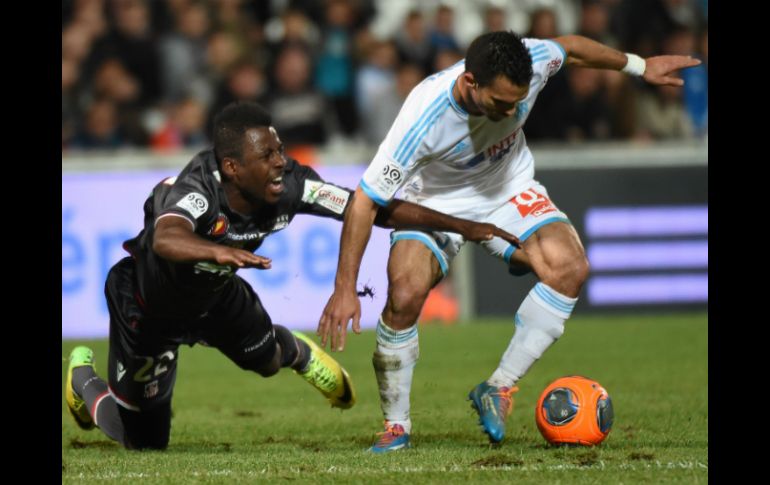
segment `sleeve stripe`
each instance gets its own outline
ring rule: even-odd
[[[549,49],[542,44],[540,44],[530,49],[529,50],[530,54],[533,55],[545,52]]]
[[[366,183],[362,178],[359,184],[365,194],[377,204],[384,207],[388,205],[390,201],[386,201],[377,195]]]
[[[563,57],[562,58],[563,61],[566,61],[567,57],[566,51],[564,49],[562,45],[557,42],[552,40],[546,40],[546,42],[549,42],[555,45],[561,52]]]
[[[548,55],[541,55],[537,57],[533,57],[532,60],[533,63],[542,61],[547,60],[551,57]]]
[[[393,158],[398,161],[408,145],[410,145],[414,137],[417,133],[422,125],[426,120],[434,109],[441,104],[444,95],[442,92],[423,113],[414,125],[410,129],[400,143],[395,153]]]
[[[165,217],[172,216],[182,218],[190,222],[193,232],[195,229],[195,223],[189,218],[181,214],[172,212],[170,212],[162,214],[155,219],[154,226],[156,227],[159,220]]]
[[[405,166],[414,153],[422,140],[427,134],[431,127],[441,115],[450,105],[449,99],[445,97],[443,102],[436,108],[430,118],[426,122],[420,132],[411,145],[407,153],[405,154],[399,162]]]

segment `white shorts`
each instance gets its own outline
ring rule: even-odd
[[[515,235],[523,242],[542,226],[555,222],[564,222],[571,224],[565,213],[559,210],[549,198],[545,187],[535,181],[530,188],[514,196],[495,210],[482,214],[470,214],[465,211],[462,215],[450,214],[479,222],[491,223]],[[433,253],[437,259],[445,276],[451,261],[459,252],[465,241],[460,234],[445,232],[429,232],[413,230],[400,230],[391,232],[391,246],[400,240],[418,240],[427,246]],[[479,243],[486,251],[510,264],[510,259],[516,248],[501,238],[496,237],[491,240]],[[441,212],[441,208],[431,204],[432,208]]]

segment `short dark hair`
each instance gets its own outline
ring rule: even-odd
[[[497,31],[484,34],[478,37],[472,42],[467,51],[465,65],[466,71],[471,72],[479,86],[488,86],[500,75],[504,76],[514,84],[518,86],[528,86],[533,74],[531,57],[520,36],[511,31]]]
[[[251,128],[268,127],[272,124],[271,116],[267,110],[255,102],[245,101],[238,101],[229,104],[218,113],[214,120],[213,138],[215,156],[219,165],[225,156],[240,160],[242,156],[244,141],[243,137],[246,131]]]

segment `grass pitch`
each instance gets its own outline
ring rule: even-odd
[[[465,397],[471,388],[492,373],[513,332],[513,323],[501,320],[480,320],[470,324],[451,326],[424,326],[420,327],[421,355],[415,374],[412,391],[413,449],[377,457],[365,452],[382,426],[371,356],[375,339],[374,331],[349,336],[346,351],[335,355],[349,371],[359,394],[357,406],[345,412],[329,408],[321,395],[288,369],[269,379],[242,371],[212,348],[182,347],[180,351],[170,446],[165,452],[131,452],[122,449],[98,430],[80,431],[67,412],[63,396],[67,355],[73,346],[83,343],[94,348],[98,374],[106,375],[107,341],[62,341],[62,482],[165,483],[247,483],[289,481],[304,483],[483,483],[496,482],[535,483],[708,483],[708,339],[706,314],[669,316],[616,316],[570,319],[565,334],[521,381],[503,445],[491,448],[476,422],[476,416]],[[604,443],[594,448],[555,448],[546,445],[534,423],[534,407],[541,390],[556,377],[578,373],[600,381],[613,399],[615,418],[613,429]]]

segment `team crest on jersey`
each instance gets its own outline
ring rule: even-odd
[[[539,193],[533,189],[529,189],[515,196],[510,200],[516,207],[522,217],[532,216],[534,217],[538,217],[546,213],[553,212],[557,210],[555,206],[547,196]]]
[[[205,213],[208,208],[208,202],[204,195],[197,192],[191,192],[175,204],[188,212],[196,219]]]
[[[225,214],[220,213],[211,229],[209,230],[209,234],[213,236],[220,236],[226,234],[229,227],[229,220]]]

